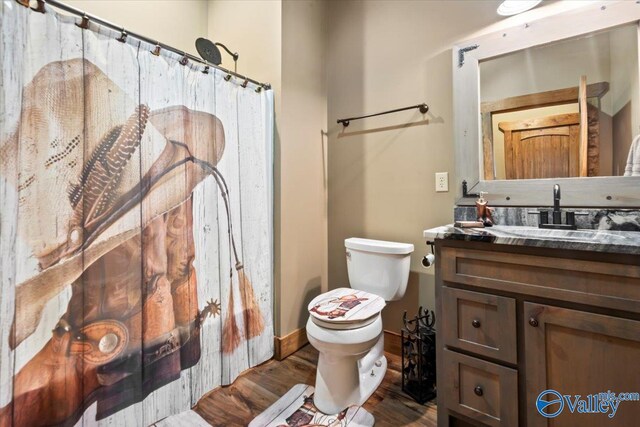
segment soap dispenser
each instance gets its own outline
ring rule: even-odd
[[[492,216],[492,209],[488,206],[488,202],[484,197],[489,193],[481,191],[478,199],[476,200],[477,218],[478,221],[483,223],[485,227],[490,227],[494,224]]]

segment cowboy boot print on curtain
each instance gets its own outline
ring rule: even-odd
[[[167,276],[171,284],[175,317],[180,336],[181,368],[186,369],[196,364],[200,358],[201,351],[200,340],[200,331],[202,323],[210,316],[218,316],[220,312],[219,302],[211,300],[201,312],[198,308],[197,281],[196,271],[193,264],[195,257],[195,247],[193,235],[193,196],[188,201],[166,214],[167,231],[166,244],[168,260]]]
[[[108,250],[98,244],[93,257],[83,257],[85,271],[73,282],[71,299],[50,340],[14,377],[14,401],[0,409],[0,422],[7,424],[12,417],[14,425],[74,424],[88,406],[97,401],[97,419],[102,419],[142,399],[152,391],[179,377],[180,371],[196,364],[200,358],[199,326],[207,316],[218,315],[219,309],[213,301],[202,313],[198,312],[196,275],[192,264],[195,256],[190,192],[208,174],[193,162],[193,139],[181,144],[168,140],[162,153],[142,178],[142,183],[129,189],[122,187],[123,177],[148,122],[149,108],[143,105],[135,110],[123,124],[115,126],[102,137],[74,182],[70,182],[67,192],[70,207],[68,240],[39,256],[41,270],[50,271],[63,261],[90,247],[107,225],[115,223],[143,200],[150,200],[157,185],[170,185],[173,175],[182,178],[184,196],[174,194],[173,201],[186,200],[165,214],[161,213],[147,222],[142,232]],[[211,123],[213,148],[202,161],[216,164],[224,146],[223,132],[218,120],[209,115],[196,113],[197,118]],[[15,346],[30,333],[32,326],[16,322]],[[179,107],[159,112],[165,116],[175,111],[183,118],[194,120],[191,110]],[[85,63],[85,69],[98,73],[96,69]],[[36,275],[35,284],[46,286],[41,280]],[[189,177],[189,185],[184,185],[184,176]]]
[[[15,426],[25,425],[74,424],[88,406],[97,401],[97,419],[102,419],[143,398],[159,387],[178,378],[180,374],[180,332],[176,326],[171,283],[167,277],[166,224],[165,216],[159,216],[146,227],[141,235],[133,238],[101,257],[74,283],[72,297],[65,313],[54,330],[50,341],[16,376],[14,385],[15,393],[13,413]]]

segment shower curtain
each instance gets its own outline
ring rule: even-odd
[[[192,407],[205,392],[231,382],[243,371],[270,358],[273,352],[272,168],[273,102],[271,91],[257,91],[220,71],[184,60],[181,56],[91,23],[84,29],[79,18],[60,15],[48,7],[41,14],[9,0],[0,1],[1,100],[0,111],[0,427],[30,425],[146,425]]]

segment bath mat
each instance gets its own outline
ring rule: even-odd
[[[314,387],[304,384],[297,384],[282,397],[258,416],[250,423],[248,427],[293,427],[310,425],[319,426],[342,427],[372,427],[375,421],[373,416],[360,406],[349,406],[338,414],[328,415],[318,412],[313,403]]]
[[[168,417],[151,425],[154,427],[210,427],[210,424],[206,421],[198,414],[192,410],[188,410]]]

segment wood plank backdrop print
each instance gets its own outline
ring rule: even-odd
[[[231,383],[241,372],[273,356],[272,293],[273,289],[272,178],[273,97],[270,91],[256,92],[250,84],[245,88],[221,72],[181,60],[180,56],[167,52],[153,53],[155,47],[91,23],[83,30],[77,18],[60,15],[47,6],[44,14],[25,8],[13,0],[1,0],[0,5],[0,198],[0,426],[148,425],[173,414],[188,410],[210,389]]]

